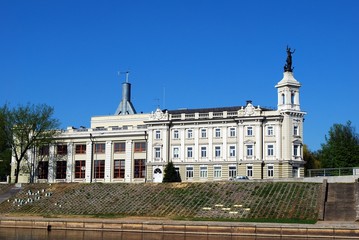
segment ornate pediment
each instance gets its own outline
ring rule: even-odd
[[[168,114],[167,110],[166,112],[164,112],[159,108],[157,108],[155,112],[151,112],[149,119],[152,120],[168,120]]]

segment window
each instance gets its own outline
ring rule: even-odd
[[[222,176],[222,166],[214,166],[214,178],[221,178]]]
[[[231,157],[235,157],[236,155],[236,147],[234,146],[229,146],[229,156]]]
[[[75,153],[78,154],[86,154],[86,144],[77,144],[75,147]]]
[[[229,133],[230,137],[235,137],[236,135],[236,128],[232,127],[229,129]]]
[[[47,145],[43,145],[45,146],[40,146],[39,149],[39,155],[42,156],[48,156],[49,154],[49,146]]]
[[[246,168],[247,172],[247,176],[250,177],[254,176],[253,175],[253,166],[251,165],[247,165]]]
[[[207,166],[200,166],[200,178],[207,178],[208,176],[208,170]]]
[[[94,163],[94,178],[99,179],[104,178],[105,164],[105,160],[95,160]]]
[[[237,167],[235,166],[229,166],[229,172],[228,173],[230,174],[228,174],[230,178],[235,178],[237,175]]]
[[[291,94],[291,104],[294,104],[295,97],[295,93],[293,91]]]
[[[75,161],[75,178],[85,178],[85,160],[78,160],[80,161]]]
[[[116,142],[118,143],[114,143],[114,153],[124,153],[126,149],[126,143],[124,142]]]
[[[38,179],[47,179],[48,177],[48,161],[41,161],[40,163],[39,161],[38,168]]]
[[[187,147],[187,158],[192,158],[193,156],[193,147]]]
[[[158,139],[156,140],[161,139],[161,131],[160,130],[156,130],[155,133],[155,139]]]
[[[274,166],[270,164],[271,165],[267,165],[267,169],[268,177],[273,177],[274,175]]]
[[[145,178],[145,159],[135,159],[134,162],[134,178]]]
[[[57,145],[57,154],[60,155],[66,155],[67,153],[67,145]]]
[[[155,157],[157,160],[161,158],[161,148],[160,147],[156,147],[155,149],[154,147]]]
[[[221,137],[221,129],[220,128],[216,128],[215,131],[215,137],[217,138]]]
[[[173,150],[173,158],[179,158],[179,147],[174,147]]]
[[[247,136],[253,136],[253,127],[249,126],[248,128],[247,126]]]
[[[186,178],[189,179],[193,178],[194,173],[193,166],[186,166]]]
[[[282,104],[285,104],[285,94],[280,95],[282,96]]]
[[[299,131],[297,130],[299,130],[298,126],[293,126],[293,134],[294,136],[298,136],[299,135]]]
[[[105,143],[98,143],[96,144],[95,145],[95,153],[105,153]]]
[[[124,178],[125,176],[125,160],[123,159],[119,159],[121,160],[114,160],[114,173],[113,177],[116,178]]]
[[[192,129],[188,129],[187,132],[187,138],[189,139],[193,138],[193,130]]]
[[[206,158],[207,156],[207,147],[206,146],[202,146],[201,149],[201,156],[202,158]]]
[[[270,144],[268,145],[267,146],[267,156],[274,156],[274,145]]]
[[[247,156],[253,156],[253,145],[247,145]]]
[[[174,130],[173,133],[173,139],[179,139],[179,131],[178,130]]]
[[[146,150],[146,142],[135,142],[135,145],[134,152],[145,152]]]
[[[201,129],[201,138],[207,138],[207,129]]]
[[[65,179],[66,177],[66,172],[67,162],[65,161],[57,161],[56,164],[56,179]]]
[[[220,157],[221,155],[221,147],[219,146],[215,146],[215,157]]]
[[[273,136],[274,135],[274,131],[273,126],[268,126],[267,129],[267,135],[269,136]]]
[[[293,155],[296,156],[300,156],[299,149],[299,145],[294,145],[293,151]]]

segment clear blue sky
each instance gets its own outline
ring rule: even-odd
[[[311,150],[318,150],[333,123],[345,123],[348,119],[359,130],[358,108],[359,66],[359,0],[318,1],[304,0],[268,1],[212,0],[111,0],[102,1],[80,0],[0,0],[0,78],[1,83],[0,106],[7,102],[13,106],[29,103],[45,103],[55,108],[55,117],[60,120],[62,128],[69,126],[90,126],[90,116],[113,115],[121,99],[121,84],[125,79],[124,75],[118,77],[117,72],[130,70],[130,81],[132,85],[132,101],[137,111],[147,113],[156,109],[157,105],[168,109],[218,107],[244,105],[247,100],[252,100],[254,105],[277,107],[276,83],[282,79],[286,55],[285,49],[288,43],[296,51],[293,56],[294,73],[297,80],[302,83],[301,94],[301,107],[306,113],[304,140]]]

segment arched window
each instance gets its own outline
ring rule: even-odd
[[[282,104],[285,104],[285,94],[284,93],[280,96],[282,96]]]

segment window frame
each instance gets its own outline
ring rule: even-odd
[[[186,166],[186,179],[193,179],[194,175],[194,168],[191,164],[190,166]]]
[[[208,177],[208,166],[206,165],[200,165],[200,176],[198,176],[202,179],[207,179]]]
[[[134,178],[138,179],[139,178],[144,178],[146,177],[145,168],[145,159],[134,159]]]
[[[62,160],[60,161],[56,161],[56,179],[66,179],[67,165],[67,161]]]
[[[236,128],[234,127],[230,127],[229,130],[229,137],[236,137]]]
[[[246,134],[247,132],[246,136],[254,136],[253,133],[253,127],[251,126],[247,126],[247,127],[246,131],[247,129]]]
[[[95,150],[94,148],[94,153],[97,154],[104,154],[106,150],[106,144],[104,143],[95,143],[94,146]]]
[[[207,146],[201,146],[201,158],[207,158]]]
[[[113,178],[119,179],[118,178],[122,179],[125,178],[125,159],[114,159],[113,168]]]
[[[216,179],[222,178],[222,166],[220,165],[214,165],[213,168],[213,177]]]
[[[234,145],[230,145],[229,148],[229,157],[236,157],[236,146]]]
[[[237,175],[237,166],[235,165],[229,165],[228,168],[228,174],[230,178],[235,178]]]
[[[125,153],[126,151],[126,142],[115,142],[114,145],[114,153]]]
[[[134,147],[134,152],[146,152],[146,147],[147,149],[146,142],[142,142],[142,141],[140,142],[135,142]]]
[[[85,178],[86,162],[85,160],[76,160],[75,163],[75,179],[83,179]]]
[[[246,173],[248,177],[253,177],[253,165],[249,164],[247,164],[246,167]]]

